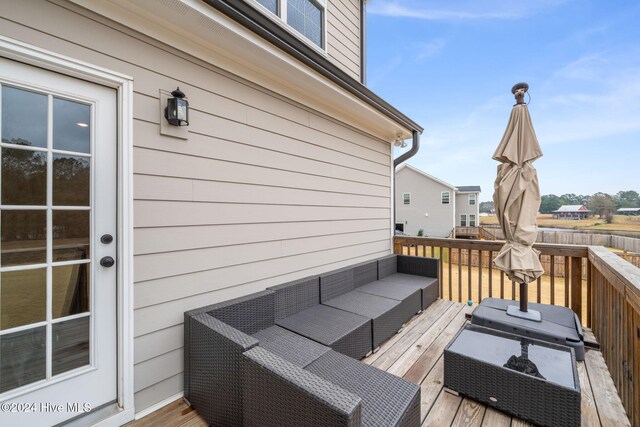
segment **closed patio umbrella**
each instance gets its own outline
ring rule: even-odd
[[[540,321],[539,312],[527,311],[527,284],[535,280],[543,274],[543,269],[539,259],[539,252],[532,247],[537,235],[536,218],[540,204],[540,195],[537,174],[532,162],[543,155],[537,140],[526,104],[524,102],[524,95],[528,88],[527,83],[518,83],[511,89],[518,102],[514,106],[505,133],[492,159],[502,162],[498,167],[493,196],[496,213],[506,241],[494,261],[495,266],[506,273],[510,279],[520,284],[520,311],[514,305],[508,314]]]

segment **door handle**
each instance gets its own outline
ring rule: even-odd
[[[103,257],[100,261],[100,265],[104,267],[109,268],[113,266],[115,264],[115,260],[111,257],[109,256],[105,256],[107,257]]]

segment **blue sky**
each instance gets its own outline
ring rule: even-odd
[[[423,0],[371,0],[367,6],[367,86],[424,127],[420,152],[407,162],[453,185],[482,185],[481,201],[491,200],[497,163],[491,157],[504,132],[514,100],[510,90],[513,84],[522,81],[529,82],[531,99],[529,110],[544,156],[535,162],[542,194],[592,194],[599,191],[613,193],[622,190],[640,190],[640,2],[633,0],[538,0],[520,1],[498,0],[439,1]]]

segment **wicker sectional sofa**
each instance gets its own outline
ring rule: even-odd
[[[184,373],[185,397],[211,425],[232,426],[316,426],[418,426],[420,422],[420,387],[358,361],[394,333],[415,313],[426,307],[424,302],[439,294],[437,277],[426,276],[438,272],[438,260],[394,255],[316,276],[279,285],[261,292],[186,312],[184,327]]]

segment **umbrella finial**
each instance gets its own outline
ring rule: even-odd
[[[512,87],[511,91],[515,96],[516,101],[516,105],[519,104],[524,104],[524,94],[528,91],[529,87],[529,85],[525,82],[521,82],[516,84]]]

